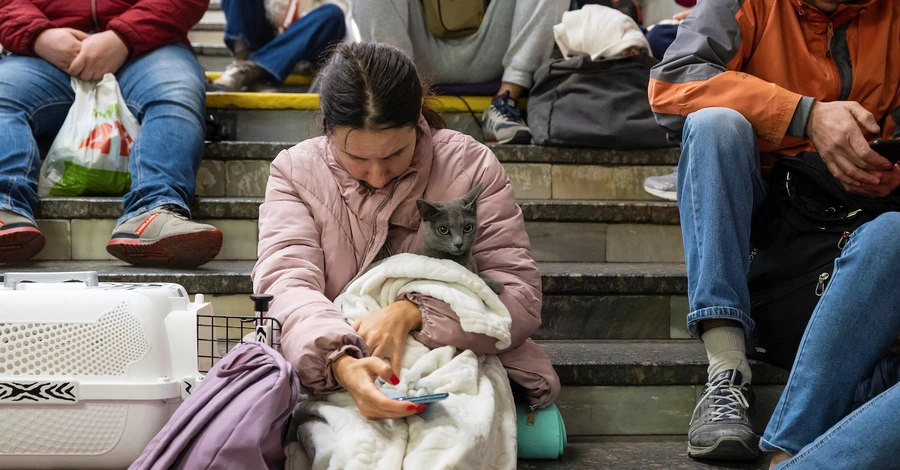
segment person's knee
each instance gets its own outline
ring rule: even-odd
[[[700,109],[688,115],[685,124],[685,132],[702,133],[708,133],[724,135],[739,135],[744,137],[753,136],[753,131],[752,126],[746,118],[739,112],[729,108],[718,107]]]
[[[344,12],[341,8],[334,4],[329,3],[318,7],[316,10],[321,17],[323,22],[330,24],[343,24],[345,20]]]
[[[853,238],[852,243],[872,256],[871,262],[888,266],[892,266],[900,271],[900,245],[896,241],[896,234],[900,232],[900,212],[887,212],[877,217],[860,228]]]

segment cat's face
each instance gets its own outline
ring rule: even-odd
[[[423,200],[417,200],[417,206],[423,218],[423,226],[425,233],[425,247],[455,256],[460,256],[469,252],[474,244],[477,236],[477,199],[483,187],[479,184],[462,198],[436,203],[429,203]]]

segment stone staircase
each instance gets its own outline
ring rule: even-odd
[[[547,349],[564,386],[558,402],[571,438],[564,457],[557,461],[521,461],[519,469],[565,469],[598,468],[633,469],[767,468],[766,463],[698,463],[686,457],[686,433],[691,413],[706,381],[706,357],[701,343],[689,339],[685,324],[687,306],[684,261],[677,205],[650,198],[640,187],[645,177],[664,173],[677,163],[678,149],[630,151],[524,146],[492,146],[508,173],[525,216],[527,230],[542,277],[544,296],[543,323],[535,338]],[[37,215],[48,244],[35,261],[24,265],[0,266],[0,271],[98,271],[104,281],[181,283],[190,293],[205,293],[218,315],[252,315],[250,272],[256,259],[258,208],[263,199],[270,161],[283,149],[321,132],[317,96],[298,93],[259,94],[210,92],[207,102],[210,114],[225,125],[228,142],[207,142],[198,181],[194,217],[218,226],[224,233],[224,245],[217,259],[200,269],[179,271],[132,267],[111,258],[104,249],[122,206],[119,198],[43,198]],[[215,1],[201,23],[190,33],[199,59],[210,73],[221,72],[231,60],[221,41],[225,18]],[[757,408],[754,425],[758,433],[763,430],[786,380],[785,371],[756,363],[754,373]],[[486,109],[489,100],[483,97],[440,97],[436,103],[450,127],[482,139],[481,131],[472,116]],[[294,86],[308,84],[308,77],[293,77]]]

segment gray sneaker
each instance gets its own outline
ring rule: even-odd
[[[750,383],[742,383],[742,374],[736,369],[722,372],[708,384],[693,413],[689,431],[688,455],[693,458],[735,460],[755,460],[759,457],[758,437],[753,431],[748,415],[752,407],[754,397]]]
[[[213,81],[214,84],[222,87],[231,92],[236,92],[248,90],[260,80],[270,75],[269,73],[254,62],[249,60],[236,60],[231,63],[219,78]]]
[[[117,258],[135,265],[153,267],[193,268],[212,260],[220,251],[223,239],[221,231],[215,227],[191,221],[179,212],[180,207],[165,205],[129,219],[115,229],[106,250]]]
[[[650,177],[647,178],[644,183],[644,187],[645,191],[654,196],[673,201],[677,201],[677,196],[676,192],[677,188],[677,168],[675,168],[672,173],[666,175]]]
[[[0,210],[0,263],[23,262],[38,254],[45,245],[45,239],[35,223],[30,219],[10,211]]]

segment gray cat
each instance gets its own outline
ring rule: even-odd
[[[477,267],[471,251],[477,237],[477,200],[482,190],[483,185],[479,184],[462,197],[447,201],[435,203],[430,203],[423,200],[417,200],[417,207],[422,216],[425,233],[424,246],[417,254],[434,258],[451,260],[465,267],[472,272],[478,274]],[[499,295],[504,290],[504,285],[497,281],[481,276],[492,291]]]

